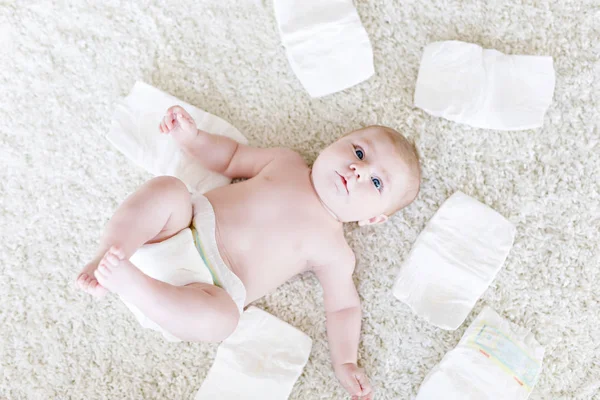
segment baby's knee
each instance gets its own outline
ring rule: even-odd
[[[236,309],[235,313],[229,313],[223,316],[220,324],[220,328],[217,333],[216,341],[222,341],[228,338],[236,329],[238,325],[240,318],[239,312]]]
[[[184,182],[177,178],[170,176],[160,176],[152,179],[150,182],[154,189],[158,191],[162,194],[167,196],[172,197],[177,200],[191,201],[191,195],[187,187]]]
[[[188,192],[186,185],[179,179],[175,177],[169,176],[160,176],[152,178],[149,182],[154,187],[167,191],[184,191]]]
[[[191,337],[184,339],[195,342],[221,342],[229,337],[235,330],[240,320],[240,313],[237,306],[231,297],[226,291],[219,287],[210,285],[203,285],[202,290],[205,297],[204,304],[196,309],[196,314],[191,319],[188,332]]]
[[[217,302],[217,303],[211,313],[209,330],[210,330],[211,341],[219,342],[228,338],[237,328],[240,318],[240,314],[236,304],[227,293],[221,293]]]
[[[200,311],[197,316],[189,315],[184,332],[175,335],[182,340],[193,342],[221,342],[228,338],[236,329],[240,318],[239,312],[236,306],[236,310],[231,310],[213,309]]]

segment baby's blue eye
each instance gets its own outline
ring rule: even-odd
[[[364,158],[364,154],[363,150],[359,148],[355,148],[355,152],[358,158],[361,160]]]
[[[382,183],[379,178],[371,178],[373,183],[376,188],[376,189],[380,190],[382,186]]]

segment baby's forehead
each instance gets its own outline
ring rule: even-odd
[[[370,127],[354,132],[349,135],[351,139],[364,141],[368,145],[376,151],[378,155],[385,155],[390,157],[402,159],[402,150],[399,144],[394,138],[393,134],[380,127]]]
[[[364,129],[363,132],[360,132],[358,137],[365,141],[373,149],[380,160],[385,163],[389,173],[404,180],[404,177],[410,173],[408,167],[408,161],[406,158],[406,153],[404,148],[395,135],[399,134],[389,131],[384,127],[377,126]]]
[[[352,132],[340,139],[342,141],[346,141],[350,140],[355,142],[358,144],[362,143],[378,153],[382,155],[385,153],[391,154],[395,152],[397,146],[390,134],[381,129],[373,128],[363,128],[363,129]]]
[[[385,127],[377,126],[372,126],[364,128],[354,131],[347,135],[349,137],[358,138],[362,138],[367,139],[373,141],[384,141],[391,142],[392,140],[390,133],[386,129]]]

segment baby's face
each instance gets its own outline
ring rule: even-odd
[[[353,132],[340,139],[322,151],[313,165],[312,178],[316,192],[325,204],[342,222],[363,221],[389,212],[404,194],[409,183],[409,170],[399,153],[393,141],[381,127],[370,127]]]

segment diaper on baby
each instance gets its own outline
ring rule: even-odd
[[[233,299],[242,314],[246,297],[246,290],[240,279],[229,269],[220,256],[215,237],[215,218],[212,206],[206,197],[198,194],[194,196],[194,217],[192,227],[184,229],[174,236],[162,242],[144,245],[130,258],[131,262],[148,276],[175,286],[182,286],[198,282],[218,285],[226,290]],[[157,324],[146,316],[135,306],[123,300],[126,305],[136,317],[143,327],[161,332],[168,341],[181,341],[179,339],[163,329]]]

